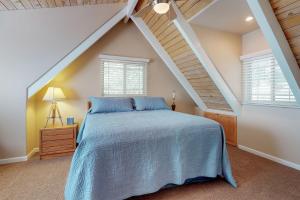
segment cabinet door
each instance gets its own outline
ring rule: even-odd
[[[221,114],[205,112],[204,115],[204,117],[214,120],[221,124],[223,127],[225,132],[226,140],[227,143],[236,146],[237,144],[237,123],[236,116],[225,115]]]
[[[237,130],[236,117],[234,116],[218,115],[219,120],[218,121],[219,123],[223,125],[226,137],[226,142],[229,144],[236,146],[237,144]]]

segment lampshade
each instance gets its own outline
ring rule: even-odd
[[[175,99],[176,97],[176,91],[173,90],[172,93],[172,99]]]
[[[46,93],[43,98],[43,101],[60,101],[66,98],[65,97],[65,96],[61,88],[53,87],[49,87]]]
[[[161,2],[159,1],[158,0],[156,4],[154,4],[153,8],[156,13],[160,14],[164,14],[168,12],[170,7],[169,3],[166,3],[162,1]]]

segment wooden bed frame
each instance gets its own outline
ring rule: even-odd
[[[88,111],[90,109],[92,105],[91,101],[88,101],[87,104]]]

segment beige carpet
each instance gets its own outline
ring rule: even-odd
[[[300,200],[300,172],[273,162],[242,151],[229,146],[229,152],[233,168],[234,175],[239,185],[237,189],[232,188],[231,186],[222,180],[218,180],[210,182],[177,187],[176,188],[164,190],[153,194],[140,197],[131,198],[130,200],[200,200],[205,199],[217,200],[236,199],[241,200],[245,199],[266,200],[287,200],[291,199]],[[65,157],[56,159],[39,161],[36,157],[30,161],[21,163],[0,166],[0,200],[63,200],[63,196],[64,186],[70,163],[72,157]]]

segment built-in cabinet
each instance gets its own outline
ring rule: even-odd
[[[236,146],[237,146],[237,117],[232,115],[227,115],[215,113],[208,112],[204,112],[203,115],[205,117],[213,120],[218,122],[219,123],[224,127],[226,138],[226,142],[231,145]]]

